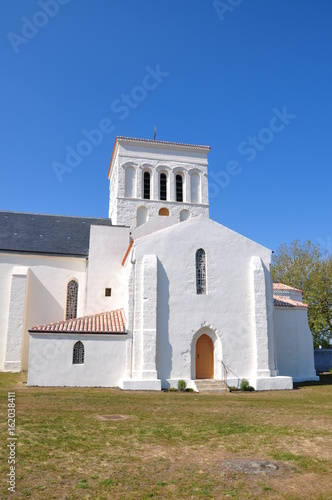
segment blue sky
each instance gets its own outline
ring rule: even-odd
[[[56,214],[108,217],[108,187],[107,172],[115,138],[120,135],[153,139],[153,127],[157,124],[157,139],[210,145],[209,165],[211,218],[274,250],[283,242],[308,239],[332,249],[331,199],[332,161],[332,2],[328,0],[208,0],[153,0],[3,0],[0,4],[1,109],[0,120],[1,142],[0,156],[2,179],[0,186],[1,209]],[[69,172],[66,155],[77,147],[90,131],[102,127],[103,132],[94,136],[95,144],[84,150]],[[64,165],[66,170],[59,174],[58,164]],[[158,72],[154,79],[146,76]]]

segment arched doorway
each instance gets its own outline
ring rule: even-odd
[[[205,379],[214,378],[214,360],[213,343],[211,339],[208,335],[204,334],[197,339],[196,345],[196,379]]]

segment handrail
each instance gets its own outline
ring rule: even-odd
[[[225,382],[228,387],[227,380],[227,375],[228,373],[232,373],[238,380],[239,381],[242,379],[236,375],[223,361],[221,361],[222,367],[222,378]]]
[[[227,368],[225,364],[224,364],[222,360],[221,363],[221,375],[222,379],[225,383],[228,388],[227,379]]]

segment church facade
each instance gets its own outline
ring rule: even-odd
[[[210,219],[209,213],[207,169],[210,147],[121,137],[117,136],[108,173],[110,184],[109,219],[99,219],[0,212],[0,274],[2,282],[0,308],[0,369],[7,371],[28,370],[28,384],[46,386],[96,386],[138,390],[157,390],[175,386],[183,378],[194,390],[198,379],[224,380],[229,385],[236,385],[245,377],[257,390],[292,389],[293,381],[316,380],[312,338],[307,319],[307,307],[302,301],[302,292],[280,284],[273,284],[270,275],[271,251]]]

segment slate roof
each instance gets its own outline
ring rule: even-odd
[[[67,333],[84,333],[107,334],[126,334],[125,324],[126,326],[126,319],[124,309],[118,309],[110,311],[78,318],[41,325],[30,328],[29,332]]]
[[[91,225],[112,226],[111,219],[105,218],[73,217],[69,216],[45,215],[40,214],[0,211],[0,251],[26,253],[80,256],[84,257],[88,255],[89,246],[90,230]]]

